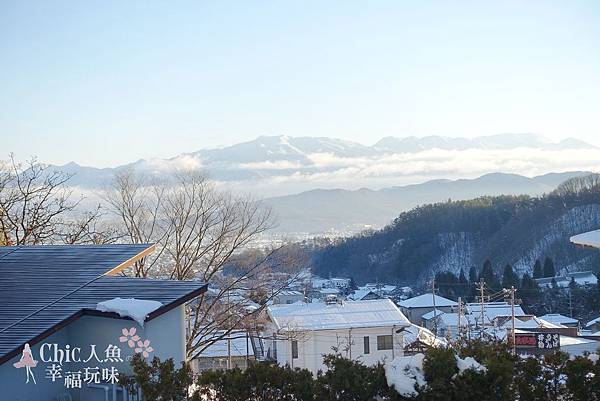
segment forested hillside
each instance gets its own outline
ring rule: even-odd
[[[557,270],[566,269],[570,271],[600,269],[600,251],[578,248],[569,242],[569,237],[582,232],[600,228],[600,175],[593,174],[588,176],[575,178],[566,181],[550,194],[541,197],[519,196],[507,196],[485,197],[464,201],[452,201],[421,206],[399,215],[393,223],[381,230],[339,240],[314,252],[313,259],[316,272],[322,275],[337,275],[353,277],[359,283],[376,279],[399,283],[412,283],[424,280],[437,271],[468,272],[472,266],[480,267],[486,259],[491,260],[498,272],[507,264],[511,264],[519,275],[531,271],[536,260],[551,257],[555,262]]]

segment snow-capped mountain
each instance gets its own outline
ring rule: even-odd
[[[600,160],[596,147],[573,138],[552,142],[533,134],[502,134],[467,139],[463,138],[435,136],[424,137],[384,138],[369,146],[335,138],[313,137],[262,136],[250,141],[215,149],[203,149],[178,155],[168,159],[142,159],[126,165],[102,169],[81,166],[74,163],[52,167],[74,174],[70,184],[87,189],[97,189],[109,184],[115,172],[125,169],[133,169],[146,175],[159,177],[175,170],[200,169],[208,173],[213,180],[233,191],[250,192],[259,197],[280,196],[319,188],[354,190],[363,187],[374,189],[419,183],[435,179],[475,178],[488,173],[499,172],[536,176],[552,172],[585,171],[600,171]]]

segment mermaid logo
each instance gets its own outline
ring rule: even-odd
[[[19,361],[12,365],[16,368],[21,368],[26,367],[26,383],[30,382],[30,376],[34,384],[37,384],[33,372],[31,368],[36,367],[38,363],[33,357],[32,352],[28,343],[26,343],[23,350],[22,355]]]

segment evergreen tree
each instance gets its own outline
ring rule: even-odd
[[[544,277],[544,274],[542,265],[539,259],[537,259],[534,265],[533,272],[533,278],[540,278]]]
[[[474,283],[478,281],[478,272],[475,266],[471,266],[471,267],[469,271],[469,283]]]
[[[551,258],[547,257],[546,257],[544,262],[543,271],[544,277],[548,278],[551,277],[555,277],[556,275],[554,264]]]
[[[504,268],[502,280],[502,287],[505,288],[509,288],[512,286],[518,287],[518,278],[514,272],[512,266],[508,263]]]
[[[500,283],[494,272],[491,261],[489,259],[484,262],[482,270],[481,269],[480,279],[483,279],[488,287],[494,290],[500,290]]]

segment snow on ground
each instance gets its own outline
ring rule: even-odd
[[[143,327],[146,317],[152,312],[164,305],[160,302],[156,301],[131,298],[126,299],[120,298],[116,298],[109,300],[97,303],[96,310],[104,312],[113,312],[117,313],[122,317],[130,317]]]
[[[424,354],[419,353],[411,356],[407,356],[397,357],[388,363],[385,364],[385,372],[388,385],[395,388],[398,393],[404,396],[418,395],[415,389],[415,385],[425,386],[426,382],[423,373],[423,364]]]

